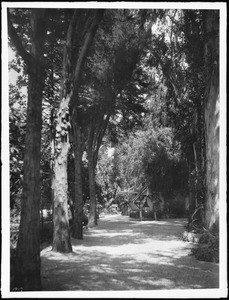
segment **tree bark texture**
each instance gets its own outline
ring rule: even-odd
[[[42,116],[42,95],[44,84],[44,61],[43,52],[45,33],[45,9],[31,9],[32,44],[31,53],[26,52],[12,24],[8,19],[9,31],[9,35],[15,45],[18,52],[22,57],[27,65],[29,78],[28,79],[27,125],[26,134],[24,159],[23,180],[23,186],[21,202],[21,215],[17,248],[17,255],[14,280],[12,288],[18,288],[25,291],[37,291],[41,289],[40,267],[40,239],[39,235],[40,213],[40,156],[41,138]]]
[[[56,125],[54,168],[54,178],[52,187],[54,192],[53,207],[53,243],[52,250],[58,252],[67,253],[72,251],[68,214],[68,190],[67,167],[67,161],[69,146],[69,129],[70,125],[69,114],[69,105],[72,94],[72,65],[72,50],[75,33],[75,28],[77,21],[78,13],[75,11],[69,24],[66,39],[66,44],[64,49],[61,91],[60,95],[61,99],[57,116]]]
[[[219,103],[220,99],[219,94],[219,13],[216,11],[208,11],[206,19],[206,33],[208,38],[206,43],[205,52],[205,57],[206,71],[210,76],[207,86],[206,92],[205,113],[206,146],[206,194],[205,217],[206,226],[209,230],[214,227],[219,228]]]
[[[36,73],[37,75],[35,79],[32,75],[29,78],[28,97],[27,120],[27,125],[24,160],[23,183],[23,189],[21,203],[21,217],[18,242],[17,247],[18,272],[17,277],[23,290],[40,290],[41,286],[40,277],[40,247],[39,232],[40,210],[40,157],[41,135],[41,126],[42,122],[41,118],[42,84],[39,78],[41,75],[38,69]]]
[[[83,211],[84,201],[83,203],[82,181],[82,154],[81,143],[82,145],[81,136],[81,129],[79,125],[77,124],[77,120],[74,120],[74,122],[72,122],[73,130],[73,142],[74,154],[75,176],[75,194],[74,205],[75,209],[73,217],[72,236],[73,237],[79,239],[83,239],[83,227],[82,223]]]
[[[70,97],[68,94],[67,97],[62,99],[59,110],[58,115],[56,130],[55,149],[56,152],[54,166],[54,177],[53,186],[54,192],[53,215],[53,245],[52,250],[55,251],[65,253],[71,252],[72,250],[68,217],[68,190],[67,167],[67,157],[69,146],[69,136],[68,129],[69,125],[68,120],[69,117],[68,108]]]
[[[73,93],[73,83],[74,79],[73,76],[74,64],[73,62],[78,53],[73,54],[73,47],[74,41],[77,37],[77,28],[79,25],[79,18],[82,14],[82,11],[75,11],[69,24],[63,58],[63,68],[61,90],[61,100],[57,117],[55,145],[55,152],[56,150],[54,172],[55,176],[53,184],[54,193],[53,214],[53,251],[67,253],[72,251],[70,232],[68,216],[68,190],[67,167],[67,161],[69,146],[69,124],[70,120],[69,111],[69,106]]]

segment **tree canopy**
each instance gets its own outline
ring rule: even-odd
[[[9,46],[15,51],[15,58],[9,62],[9,68],[19,73],[16,84],[9,84],[10,129],[10,208],[21,211],[21,221],[18,248],[18,254],[25,268],[20,282],[27,290],[40,288],[39,236],[40,210],[45,208],[53,211],[53,251],[71,252],[71,237],[83,239],[82,221],[85,204],[89,206],[89,225],[97,226],[98,207],[107,208],[118,199],[119,191],[138,190],[146,184],[150,190],[161,194],[173,213],[180,208],[173,200],[179,192],[189,203],[189,217],[199,207],[204,207],[204,213],[199,216],[200,222],[209,229],[218,225],[218,185],[214,184],[218,173],[218,137],[219,65],[219,14],[217,10],[153,9],[45,9],[9,8],[8,13]],[[31,247],[26,258],[21,258],[27,241]],[[28,222],[32,222],[31,232],[37,238],[31,239],[27,232]],[[30,262],[34,272],[35,281],[28,279]],[[69,227],[69,213],[70,209],[72,221]],[[210,143],[211,136],[215,142],[214,147]],[[28,92],[24,93],[24,87],[28,87]]]

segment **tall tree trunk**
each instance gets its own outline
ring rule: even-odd
[[[107,127],[109,122],[110,116],[110,112],[106,114],[104,113],[101,115],[97,114],[91,121],[88,128],[87,152],[88,158],[89,185],[90,195],[90,206],[89,219],[88,226],[91,227],[97,226],[97,207],[95,177],[95,171],[98,159],[98,153]],[[112,98],[109,94],[111,100],[115,99],[115,94],[114,96],[111,92]]]
[[[68,190],[67,167],[67,161],[69,146],[69,129],[70,125],[69,114],[69,105],[72,94],[72,65],[72,47],[75,36],[75,27],[77,23],[78,12],[75,11],[69,24],[63,56],[63,65],[60,102],[59,109],[57,116],[56,134],[55,141],[55,149],[54,174],[53,187],[54,191],[53,208],[53,243],[52,250],[58,252],[67,253],[72,251],[68,214]]]
[[[73,88],[71,102],[69,106],[70,113],[72,121],[76,123],[71,125],[74,128],[73,133],[75,161],[75,213],[74,217],[72,235],[77,238],[82,239],[83,237],[82,223],[83,213],[83,206],[82,183],[82,176],[81,172],[82,164],[82,154],[81,143],[80,128],[77,128],[78,124],[77,119],[77,111],[79,84],[84,63],[88,52],[90,48],[97,30],[98,26],[102,19],[105,10],[98,9],[90,13],[85,21],[85,27],[80,30],[84,30],[86,34],[82,37],[82,41],[75,64],[74,68],[73,77]],[[75,144],[79,142],[79,145]]]
[[[197,205],[196,185],[195,181],[196,177],[195,166],[195,159],[193,149],[190,144],[189,152],[188,150],[187,156],[188,160],[189,178],[189,215],[191,216],[193,213]]]
[[[68,190],[67,167],[67,161],[69,145],[69,105],[72,95],[72,90],[71,86],[73,85],[72,78],[72,47],[75,36],[75,27],[77,23],[78,12],[75,11],[69,24],[63,56],[63,65],[61,89],[61,100],[57,117],[55,144],[55,153],[56,151],[54,166],[54,174],[53,187],[54,191],[53,214],[53,243],[52,250],[58,252],[67,253],[72,251],[68,214]]]
[[[42,79],[41,70],[34,65],[34,71],[37,70],[36,75],[38,76],[29,76],[27,120],[27,125],[24,160],[23,183],[23,189],[21,203],[21,217],[18,242],[17,247],[17,263],[18,265],[16,277],[19,285],[24,290],[41,290],[40,271],[40,247],[39,232],[40,210],[40,157],[41,135],[41,126],[42,122],[41,117],[42,89],[41,77]]]
[[[73,143],[74,153],[75,175],[75,197],[74,201],[75,203],[75,210],[73,218],[72,235],[72,237],[79,239],[83,239],[83,227],[82,223],[83,211],[83,207],[84,203],[83,202],[82,181],[82,154],[81,143],[82,145],[81,136],[81,129],[79,125],[78,127],[77,121],[75,118],[73,123],[72,121],[73,131]]]
[[[55,251],[65,253],[71,252],[72,250],[68,217],[68,191],[67,168],[67,157],[69,146],[68,119],[69,118],[68,107],[70,97],[68,94],[67,97],[62,99],[59,110],[57,123],[56,130],[56,146],[55,144],[56,153],[54,165],[54,180],[53,184],[54,192],[53,215],[53,245],[52,250]]]
[[[74,119],[75,106],[77,103],[80,76],[86,56],[89,50],[98,26],[103,14],[103,10],[95,10],[86,20],[83,11],[74,10],[75,11],[70,22],[67,34],[66,46],[64,51],[63,64],[63,73],[61,93],[61,100],[56,129],[56,151],[57,153],[55,163],[55,181],[54,185],[55,193],[54,197],[53,218],[54,227],[53,238],[53,250],[60,252],[70,252],[72,251],[68,218],[68,213],[67,194],[68,190],[67,171],[67,158],[69,146],[69,132],[68,134],[70,118]],[[82,238],[82,230],[81,226],[82,212],[81,195],[77,202],[77,214],[74,218],[73,222],[73,235]],[[78,197],[82,191],[82,187],[80,193],[80,183],[79,174],[81,174],[81,169],[78,170],[79,164],[79,159],[75,163],[76,181],[75,185],[78,191]],[[77,49],[73,49],[74,43],[81,45]],[[84,37],[81,36],[83,29],[86,33]],[[81,146],[74,145],[75,150]],[[79,151],[77,149],[76,154],[78,159]],[[75,127],[74,133],[78,132]],[[83,40],[79,42],[80,36]],[[85,24],[81,25],[84,20]],[[79,138],[76,136],[75,141]]]
[[[51,157],[50,161],[51,179],[51,196],[52,210],[52,214],[54,210],[54,188],[55,180],[54,182],[55,176],[54,170],[55,162],[55,135],[54,118],[54,109],[51,110],[50,122],[51,126],[50,125],[51,137],[50,145],[51,147]],[[53,227],[53,217],[52,219],[52,229]]]
[[[28,83],[27,123],[24,159],[23,182],[23,188],[21,202],[21,215],[19,231],[19,236],[17,246],[17,257],[15,269],[15,279],[13,283],[13,287],[17,287],[26,291],[36,291],[41,289],[40,266],[40,240],[39,233],[40,211],[40,156],[41,138],[42,116],[42,95],[44,84],[43,51],[45,32],[45,9],[31,9],[32,44],[31,53],[26,52],[9,19],[8,23],[9,27],[9,34],[17,49],[27,65],[29,78]]]
[[[96,197],[95,178],[95,170],[94,157],[93,152],[91,148],[88,148],[88,164],[89,180],[90,198],[90,207],[89,218],[88,227],[93,227],[97,226],[97,204]]]
[[[219,11],[207,11],[206,22],[206,33],[208,38],[206,42],[205,53],[205,65],[207,74],[211,74],[208,82],[206,90],[205,115],[206,143],[206,195],[205,218],[206,228],[211,229],[214,227],[219,228]]]
[[[54,186],[55,190],[53,218],[54,222],[53,251],[68,252],[72,251],[68,218],[67,194],[68,190],[67,171],[67,158],[69,146],[69,141],[68,126],[70,121],[70,117],[74,120],[74,113],[77,102],[80,77],[85,59],[92,42],[98,26],[103,14],[103,10],[96,10],[90,14],[85,18],[83,11],[75,10],[69,25],[63,62],[63,72],[61,96],[60,111],[59,109],[56,139],[56,149],[57,153],[55,165],[55,182]],[[77,201],[77,207],[76,214],[73,221],[73,235],[82,238],[82,221],[82,208],[80,190],[80,184],[79,174],[81,174],[81,169],[78,170],[79,164],[79,159],[75,164],[76,180],[75,185],[80,197]],[[80,36],[84,31],[86,32],[85,36]],[[78,49],[73,49],[76,43]],[[78,159],[79,152],[77,150],[76,155]],[[76,144],[73,148],[78,149]],[[75,128],[74,132],[77,133],[77,129]],[[74,140],[77,141],[77,136]]]

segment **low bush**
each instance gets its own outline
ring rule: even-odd
[[[192,253],[198,260],[210,262],[214,262],[218,263],[219,261],[219,235],[213,236],[211,233],[205,232],[200,236],[197,246],[191,250]]]
[[[139,211],[132,211],[129,213],[129,217],[132,218],[140,218],[140,216]]]
[[[143,211],[143,216],[144,218],[153,219],[155,218],[154,213],[151,211],[146,211],[148,212]],[[158,211],[156,215],[158,219],[159,217],[160,219],[160,215]]]

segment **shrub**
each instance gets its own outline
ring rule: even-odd
[[[205,232],[200,236],[199,241],[197,247],[196,247],[191,250],[193,255],[199,260],[210,262],[219,262],[219,235],[214,236],[209,233]]]
[[[140,216],[139,211],[131,211],[129,215],[129,217],[134,218],[139,218]]]
[[[152,211],[148,211],[148,212],[143,211],[143,217],[145,218],[154,219],[154,213]],[[158,211],[157,213],[157,218],[161,217],[160,216],[160,214]]]

